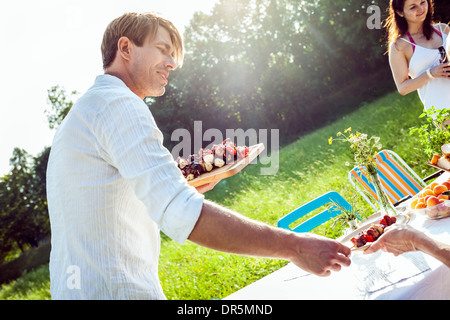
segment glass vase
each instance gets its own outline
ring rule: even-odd
[[[373,184],[375,188],[378,200],[378,204],[380,212],[381,212],[381,216],[387,215],[391,216],[395,216],[398,214],[396,210],[386,194],[382,186],[381,181],[378,174],[378,170],[376,168],[372,168],[368,173]]]
[[[359,223],[358,219],[353,219],[348,221],[347,220],[347,224],[349,228],[349,231],[352,231],[357,230],[358,226],[358,221]]]

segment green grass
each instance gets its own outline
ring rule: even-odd
[[[345,166],[345,162],[351,160],[351,154],[345,145],[337,143],[328,144],[328,138],[351,126],[352,130],[380,136],[383,148],[395,151],[423,177],[434,171],[425,165],[426,157],[420,149],[416,138],[409,135],[409,128],[421,123],[418,117],[422,110],[422,105],[416,94],[401,96],[394,92],[372,103],[363,106],[356,111],[331,124],[327,125],[281,149],[279,153],[279,170],[276,175],[264,176],[260,175],[260,165],[251,165],[237,175],[223,181],[212,191],[206,194],[207,198],[249,217],[276,226],[277,220],[300,205],[330,190],[336,190],[365,214],[371,213],[368,205],[359,197],[355,197],[355,193],[347,179],[347,172],[352,168]],[[231,255],[204,248],[189,242],[180,245],[163,236],[159,269],[160,279],[165,293],[168,299],[220,299],[242,288],[285,265],[285,261]],[[41,275],[35,285],[31,283],[27,286],[36,290],[30,290],[25,286],[16,284],[24,278],[0,288],[0,299],[44,299],[49,298],[48,287],[49,283],[41,279],[43,270],[48,270],[48,265],[39,269]],[[331,222],[318,228],[313,232],[333,238],[340,236],[341,228],[331,229]],[[34,278],[22,281],[32,282]]]
[[[15,280],[1,286],[0,293],[0,300],[50,300],[50,285],[48,264],[46,264],[30,272],[26,273],[21,277]]]

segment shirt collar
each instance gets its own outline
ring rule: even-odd
[[[104,84],[111,84],[123,87],[127,87],[128,88],[124,82],[122,80],[115,76],[108,74],[97,75],[95,82],[95,85]]]

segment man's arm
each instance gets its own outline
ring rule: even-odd
[[[334,240],[310,234],[300,234],[277,228],[252,220],[237,213],[205,200],[199,219],[189,237],[190,240],[200,245],[216,250],[237,254],[289,260],[304,270],[320,276],[327,276],[333,271],[339,271],[342,266],[350,266],[350,249]]]

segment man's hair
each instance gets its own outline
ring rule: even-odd
[[[144,44],[144,41],[148,35],[155,37],[159,27],[163,27],[169,32],[174,49],[174,60],[178,66],[182,66],[183,56],[183,48],[181,35],[173,24],[169,21],[153,13],[126,13],[121,16],[113,20],[107,27],[104,33],[101,49],[103,62],[103,68],[105,69],[114,61],[118,48],[118,40],[124,36],[128,38],[136,45],[140,47]]]

